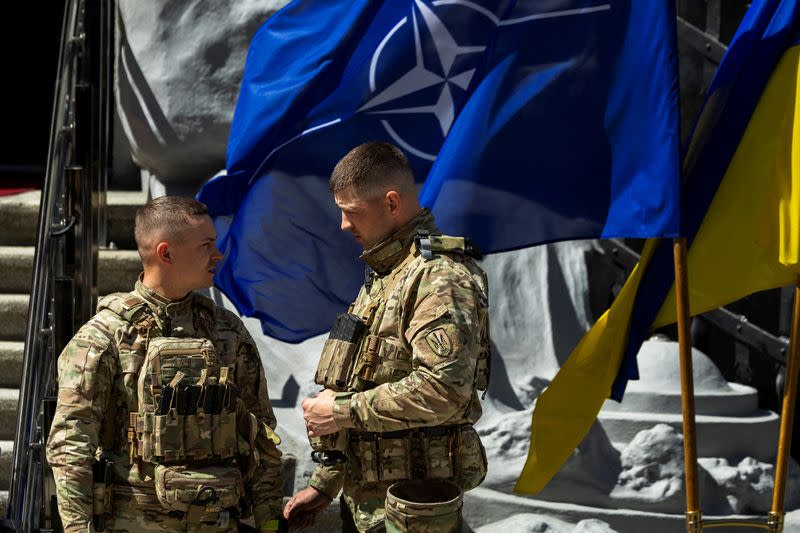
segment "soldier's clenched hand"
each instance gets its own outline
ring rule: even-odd
[[[335,392],[329,389],[325,389],[315,397],[304,399],[301,404],[304,411],[304,419],[306,424],[309,437],[319,437],[337,432],[339,429],[333,417],[333,411]]]

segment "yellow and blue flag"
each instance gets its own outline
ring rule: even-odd
[[[684,158],[682,198],[682,232],[688,241],[688,280],[691,314],[706,312],[757,291],[794,284],[800,275],[800,4],[796,0],[760,0],[752,3],[716,73]],[[676,321],[672,242],[654,239],[647,242],[640,261],[611,307],[586,334],[540,399],[534,409],[529,457],[515,489],[533,494],[544,488],[586,434],[608,395],[620,398],[628,378],[636,378],[635,354],[651,330]]]
[[[631,0],[306,0],[293,2],[271,17],[252,40],[228,144],[227,175],[210,180],[198,195],[214,216],[224,257],[215,282],[243,314],[260,318],[265,334],[295,343],[328,330],[334,316],[350,303],[363,279],[355,242],[339,230],[339,214],[327,188],[327,178],[336,162],[355,145],[372,140],[390,141],[404,150],[421,185],[421,203],[432,209],[439,227],[446,233],[469,236],[486,254],[557,240],[597,237],[671,237],[679,233],[679,119],[674,2]]]

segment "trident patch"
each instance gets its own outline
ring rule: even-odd
[[[446,332],[441,328],[437,328],[426,335],[425,339],[434,352],[441,357],[444,357],[450,354],[452,350],[452,346],[449,338]]]

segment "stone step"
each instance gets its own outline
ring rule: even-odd
[[[13,440],[8,440],[6,441],[0,441],[0,487],[7,489],[9,486],[11,470],[11,466],[13,458],[13,452],[14,444]]]
[[[24,348],[24,342],[20,341],[4,341],[0,340],[0,366],[3,370],[0,373],[0,387],[18,387],[21,379]]]
[[[19,389],[3,388],[0,391],[0,449],[3,445],[2,441],[13,441],[16,425],[16,413],[19,395]],[[2,453],[5,454],[6,450],[2,448]],[[7,484],[0,484],[3,487],[7,487]]]
[[[721,457],[725,458],[738,457],[751,457],[770,464],[774,462],[779,430],[779,417],[774,411],[756,410],[749,413],[742,413],[737,416],[724,416],[696,415],[697,451],[699,457]],[[616,448],[622,448],[640,432],[661,423],[670,425],[681,433],[683,421],[681,413],[643,413],[602,410],[598,416],[598,421]]]
[[[0,294],[0,339],[8,341],[20,341],[24,340],[28,308],[29,294]]]
[[[40,191],[32,191],[16,195],[0,197],[0,245],[31,245],[35,243],[40,199]],[[107,194],[108,240],[115,242],[118,248],[127,249],[134,249],[133,231],[135,210],[146,202],[146,194],[142,192],[134,192],[112,191]]]
[[[133,250],[99,250],[99,293],[106,293],[130,290],[138,274],[141,270],[141,262],[137,252]],[[34,257],[34,247],[28,246],[0,246],[0,272],[4,273],[0,278],[0,293],[18,293],[29,292],[31,283]]]

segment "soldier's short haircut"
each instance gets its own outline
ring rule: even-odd
[[[184,231],[196,223],[196,218],[209,214],[207,207],[202,203],[193,198],[176,196],[163,196],[153,199],[138,209],[135,216],[135,223],[134,234],[140,257],[145,261],[149,254],[154,239],[175,243],[181,239]]]
[[[410,190],[414,184],[414,177],[407,158],[400,149],[388,143],[374,141],[357,146],[349,152],[336,164],[329,181],[330,191],[336,193],[352,186],[359,196],[370,197],[381,194],[392,189],[401,192]]]

